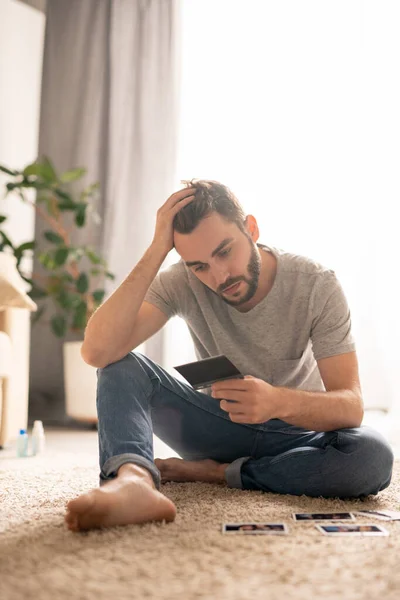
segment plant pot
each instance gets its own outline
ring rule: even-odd
[[[97,385],[97,377],[96,368],[91,366],[84,362],[80,352],[81,351],[82,341],[65,342],[63,347],[64,363],[64,381],[66,405],[66,411],[67,415],[79,421],[90,423],[97,423],[96,395]]]

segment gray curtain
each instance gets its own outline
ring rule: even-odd
[[[100,227],[93,222],[82,232],[76,232],[73,240],[78,243],[91,243],[103,253],[117,279],[107,283],[107,296],[117,287],[136,264],[152,240],[157,209],[172,192],[176,179],[177,132],[179,87],[180,0],[48,0],[44,56],[39,145],[39,156],[48,155],[60,171],[83,165],[88,171],[82,184],[100,181],[101,191],[96,207],[103,219]],[[62,344],[47,327],[39,323],[32,328],[30,378],[30,421],[37,418],[56,423],[65,422]],[[162,334],[149,341],[145,351],[157,361],[162,358]],[[35,239],[47,227],[37,220],[35,228]],[[41,267],[35,256],[34,271],[41,275]],[[78,339],[68,335],[67,340]]]

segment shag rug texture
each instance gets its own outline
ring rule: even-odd
[[[76,453],[57,452],[41,457],[22,459],[0,459],[0,598],[4,600],[113,599],[118,600],[152,598],[163,599],[308,600],[312,598],[358,600],[398,600],[400,596],[400,522],[385,522],[363,517],[357,518],[357,523],[381,524],[389,530],[390,537],[329,538],[319,533],[312,522],[295,522],[290,515],[294,512],[314,512],[351,511],[363,509],[400,509],[400,461],[396,461],[393,481],[387,490],[364,500],[348,500],[302,497],[233,489],[218,485],[199,483],[166,483],[161,490],[177,504],[178,514],[174,523],[152,523],[77,533],[67,530],[63,521],[66,501],[98,485],[97,457],[80,452],[78,447]],[[225,535],[221,533],[222,522],[286,522],[289,528],[289,536]]]

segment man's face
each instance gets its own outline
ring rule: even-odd
[[[246,235],[236,224],[226,221],[219,213],[213,212],[199,223],[191,234],[181,234],[174,231],[174,243],[177,251],[187,265],[199,280],[222,298],[228,304],[239,307],[249,301],[254,295],[257,290],[261,267],[261,260],[257,248],[250,235]]]

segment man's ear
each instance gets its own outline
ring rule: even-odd
[[[256,219],[253,215],[247,215],[245,221],[245,226],[253,242],[256,242],[259,238],[259,230],[258,225]]]

